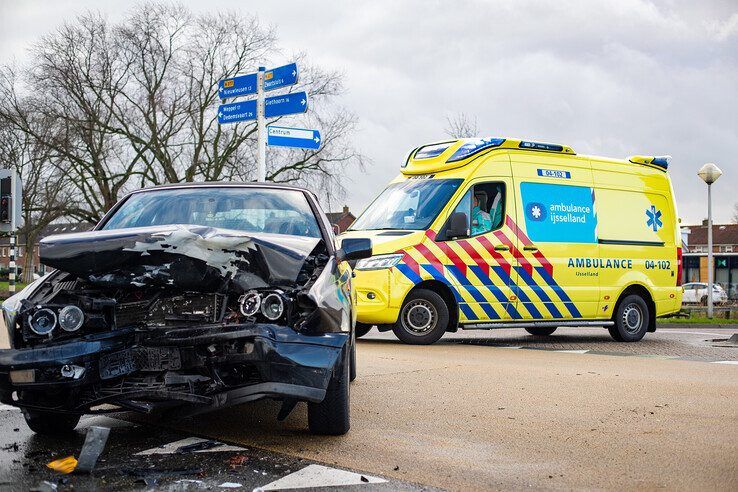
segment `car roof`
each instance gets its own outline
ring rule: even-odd
[[[205,182],[190,182],[170,183],[143,188],[139,190],[134,191],[134,193],[161,189],[193,187],[243,187],[266,188],[277,189],[294,190],[306,192],[311,192],[306,188],[288,184],[265,182],[251,182],[229,181],[209,181]]]

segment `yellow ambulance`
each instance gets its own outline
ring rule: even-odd
[[[669,157],[640,156],[618,159],[579,155],[569,146],[500,138],[442,141],[413,149],[401,166],[401,172],[342,236],[371,238],[374,256],[356,262],[354,286],[357,292],[357,336],[363,336],[374,324],[381,330],[392,330],[401,341],[413,344],[433,344],[447,331],[478,328],[519,327],[536,336],[548,336],[561,326],[605,326],[616,341],[639,341],[647,331],[654,331],[656,317],[678,312],[681,305],[682,253],[676,206],[667,170]]]

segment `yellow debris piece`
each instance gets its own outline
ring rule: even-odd
[[[68,456],[68,457],[55,460],[47,464],[47,467],[55,471],[60,473],[67,474],[71,473],[76,468],[78,461],[74,456]]]

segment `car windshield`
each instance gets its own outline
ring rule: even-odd
[[[375,230],[390,229],[423,230],[428,228],[444,206],[462,183],[462,179],[409,179],[402,182],[393,184],[386,188],[355,222],[349,230]]]
[[[103,229],[114,229],[177,224],[198,225],[251,232],[263,232],[320,238],[321,234],[317,221],[304,193],[298,190],[290,190],[247,187],[195,187],[187,188],[154,190],[132,194],[105,224]]]

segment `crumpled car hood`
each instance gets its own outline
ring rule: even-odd
[[[306,260],[322,240],[317,238],[261,233],[257,234],[195,225],[168,225],[160,226],[107,230],[48,236],[40,242],[39,253],[41,262],[50,267],[64,271],[94,283],[111,286],[171,286],[203,292],[211,292],[220,289],[230,280],[244,290],[277,285],[294,285]]]

